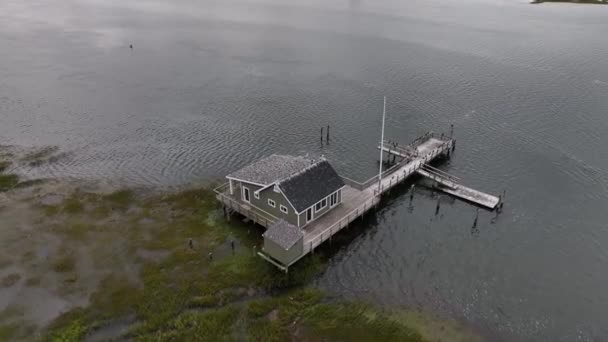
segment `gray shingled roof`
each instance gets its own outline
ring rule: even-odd
[[[264,185],[268,185],[286,178],[304,169],[314,163],[314,161],[308,158],[302,157],[297,157],[285,155],[275,155],[273,154],[228,175],[227,177]]]
[[[291,224],[286,221],[281,219],[269,227],[263,235],[263,237],[269,239],[277,244],[286,250],[292,247],[297,241],[303,237],[302,231],[296,226]]]
[[[344,186],[344,183],[332,166],[326,160],[322,160],[300,172],[295,174],[288,178],[283,180],[279,183],[279,187],[294,207],[297,212],[302,212],[322,199],[328,196],[339,189]]]

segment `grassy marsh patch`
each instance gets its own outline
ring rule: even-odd
[[[70,214],[74,214],[81,213],[84,209],[84,205],[80,198],[77,196],[73,196],[71,197],[66,199],[63,204],[63,210],[68,213]]]
[[[57,256],[52,262],[52,268],[54,272],[61,273],[66,273],[71,272],[75,270],[76,263],[76,259],[72,252],[64,251],[61,255]]]
[[[125,209],[129,207],[129,205],[133,203],[135,195],[133,190],[127,189],[122,189],[124,190],[119,190],[103,196],[103,200],[108,202],[113,206],[111,207],[116,207],[121,209]]]
[[[38,166],[46,162],[50,159],[52,155],[56,153],[60,149],[56,146],[47,146],[34,151],[28,153],[24,155],[21,159],[21,161],[26,162],[31,166]]]
[[[6,276],[0,280],[0,287],[4,288],[13,286],[14,285],[21,279],[21,275],[17,273],[13,273]]]
[[[17,186],[19,182],[19,176],[15,174],[0,174],[0,192],[10,190]]]
[[[58,197],[56,201],[41,201],[31,209],[37,211],[41,230],[52,238],[45,250],[30,246],[19,262],[27,265],[26,287],[51,286],[59,279],[61,290],[51,289],[60,296],[75,296],[82,290],[88,300],[87,306],[69,309],[43,330],[43,338],[55,341],[77,341],[113,322],[132,317],[125,325],[129,331],[118,339],[151,340],[252,340],[277,341],[292,340],[386,340],[417,341],[422,340],[412,327],[420,323],[408,317],[393,315],[363,304],[338,301],[306,285],[325,270],[326,261],[322,253],[306,256],[287,275],[254,254],[254,246],[260,246],[262,241],[257,229],[234,220],[230,223],[223,219],[213,192],[205,187],[168,194],[145,194],[125,189],[104,195],[76,190],[66,195],[61,191],[50,193]],[[9,327],[0,336],[10,339],[21,335],[24,329]],[[231,252],[229,241],[233,239],[238,242],[236,250]],[[36,268],[42,270],[51,270],[55,272],[36,274],[31,271]],[[87,281],[96,285],[86,288]]]
[[[8,161],[4,161],[0,160],[0,173],[4,172],[8,169],[11,164],[12,163]]]

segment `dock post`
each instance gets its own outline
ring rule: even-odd
[[[415,184],[412,184],[410,190],[410,202],[412,201],[414,196]]]
[[[330,125],[327,125],[326,140],[327,143],[329,143],[330,137]]]
[[[439,212],[440,208],[440,201],[441,197],[439,196],[438,195],[438,199],[437,201],[435,214],[436,216]]]
[[[456,141],[455,138],[452,142],[452,151],[453,153],[456,147]]]
[[[323,143],[323,133],[324,127],[321,127],[320,135],[320,139],[322,145]]]
[[[450,138],[453,138],[454,125],[452,123],[450,126]]]
[[[477,227],[478,217],[479,212],[479,208],[477,208],[476,211],[476,216],[473,224],[473,228],[476,228]]]
[[[498,198],[498,203],[496,209],[497,214],[501,212],[502,211],[501,204],[503,200],[502,195],[499,195]]]

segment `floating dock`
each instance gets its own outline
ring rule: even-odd
[[[454,140],[444,135],[436,136],[433,132],[428,132],[407,145],[400,145],[396,143],[385,141],[379,148],[390,156],[399,157],[399,161],[389,168],[382,171],[382,177],[376,176],[362,183],[357,182],[346,177],[340,176],[345,184],[342,190],[342,200],[340,204],[318,219],[301,229],[302,239],[301,252],[289,262],[284,264],[264,250],[258,253],[262,257],[287,273],[289,267],[346,227],[353,221],[363,215],[378,204],[382,195],[414,174],[419,174],[435,181],[441,185],[441,190],[445,192],[491,209],[496,207],[499,201],[497,197],[479,192],[456,183],[455,178],[430,167],[426,164],[440,157],[449,157],[454,147]],[[237,212],[257,223],[267,228],[276,223],[278,220],[242,201],[238,195],[231,195],[228,189],[228,185],[224,184],[216,189],[217,198],[224,206],[228,210]]]
[[[436,182],[439,186],[438,189],[444,192],[475,204],[491,209],[495,209],[500,202],[500,198],[459,184],[438,172],[433,172],[432,170],[425,168],[417,169],[417,173]]]

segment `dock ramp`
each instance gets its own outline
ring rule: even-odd
[[[425,165],[425,167],[418,169],[417,173],[436,182],[440,185],[439,189],[444,192],[449,194],[492,210],[496,208],[500,201],[499,197],[492,195],[467,187],[456,182],[456,178],[441,171]]]

